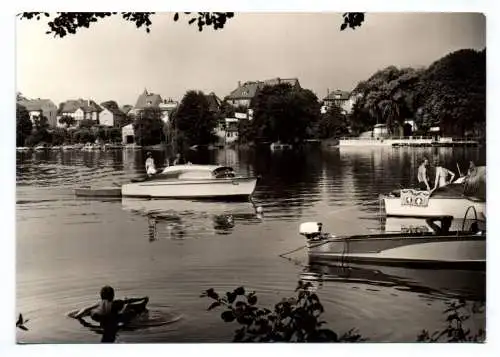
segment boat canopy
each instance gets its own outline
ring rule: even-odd
[[[192,179],[209,179],[218,178],[235,177],[234,171],[231,167],[215,165],[197,165],[189,164],[187,165],[181,165],[169,166],[165,168],[161,174],[162,178]]]

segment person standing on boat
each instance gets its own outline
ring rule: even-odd
[[[443,187],[447,185],[452,182],[455,176],[454,172],[445,168],[438,162],[437,161],[436,166],[435,183],[434,187],[432,191],[436,190],[439,187]],[[446,179],[450,176],[452,177],[448,180]]]
[[[475,165],[473,161],[471,159],[469,166],[468,172],[467,173],[467,177],[471,177],[471,176],[475,175],[477,170]]]
[[[418,186],[420,190],[425,190],[430,191],[430,186],[428,182],[429,180],[427,172],[427,167],[429,163],[427,158],[424,158],[424,160],[418,169],[417,179],[418,181]]]
[[[173,162],[173,165],[180,165],[184,164],[184,160],[182,158],[180,153],[177,153]]]
[[[147,154],[147,158],[145,164],[146,172],[148,176],[151,176],[157,173],[154,160],[151,152],[148,152]]]

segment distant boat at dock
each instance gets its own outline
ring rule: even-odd
[[[376,138],[368,137],[340,138],[338,145],[340,147],[475,147],[479,145],[479,141],[470,139],[462,138],[440,137],[442,138],[437,139],[433,137],[415,136],[410,136],[408,137],[392,137],[386,138],[380,137]]]

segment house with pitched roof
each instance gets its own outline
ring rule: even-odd
[[[298,78],[281,78],[277,77],[279,78],[275,78],[262,81],[249,81],[242,84],[238,81],[238,87],[234,90],[226,97],[226,101],[234,107],[242,106],[248,108],[250,107],[251,100],[252,100],[260,89],[267,85],[271,86],[286,83],[290,84],[293,88],[297,89],[301,88]]]
[[[126,117],[125,113],[123,113],[115,103],[111,101],[101,103],[102,110],[99,115],[99,124],[104,126],[111,127],[116,126],[118,122]]]
[[[359,97],[359,95],[353,92],[344,91],[340,90],[335,90],[331,92],[327,88],[327,96],[323,100],[323,106],[320,110],[324,113],[331,107],[335,105],[341,108],[344,114],[350,114],[355,103]]]
[[[34,118],[42,116],[46,117],[50,127],[55,127],[57,124],[57,113],[58,109],[56,105],[49,99],[39,99],[41,98],[33,99],[28,99],[21,96],[17,102],[17,103],[25,107],[29,113],[31,121],[34,122]]]
[[[58,119],[64,116],[69,116],[75,119],[77,126],[83,120],[91,120],[98,124],[99,122],[99,115],[102,109],[97,103],[89,99],[85,100],[80,98],[76,100],[69,100],[60,104],[58,116]],[[58,121],[57,126],[65,126]]]

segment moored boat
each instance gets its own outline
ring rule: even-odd
[[[168,166],[161,173],[123,185],[122,188],[122,196],[127,197],[164,198],[186,198],[209,199],[249,199],[256,188],[257,178],[253,177],[249,177],[237,176],[232,168],[224,166],[214,165],[198,165],[189,164],[183,165]]]
[[[455,269],[484,269],[486,261],[486,231],[480,231],[476,225],[468,231],[450,231],[443,229],[433,232],[388,233],[347,236],[341,236],[337,237],[331,234],[322,232],[322,224],[315,222],[307,222],[300,225],[300,234],[307,238],[307,246],[310,259],[317,262],[328,261],[342,264],[349,263],[414,267],[450,268]]]
[[[468,196],[464,195],[464,187],[461,182],[448,185],[438,189],[431,194],[429,191],[424,191],[412,189],[403,189],[394,191],[388,195],[383,196],[386,215],[396,217],[422,217],[451,216],[456,219],[464,219],[464,215],[468,207],[473,206],[478,216],[486,216],[486,201],[472,196]]]

